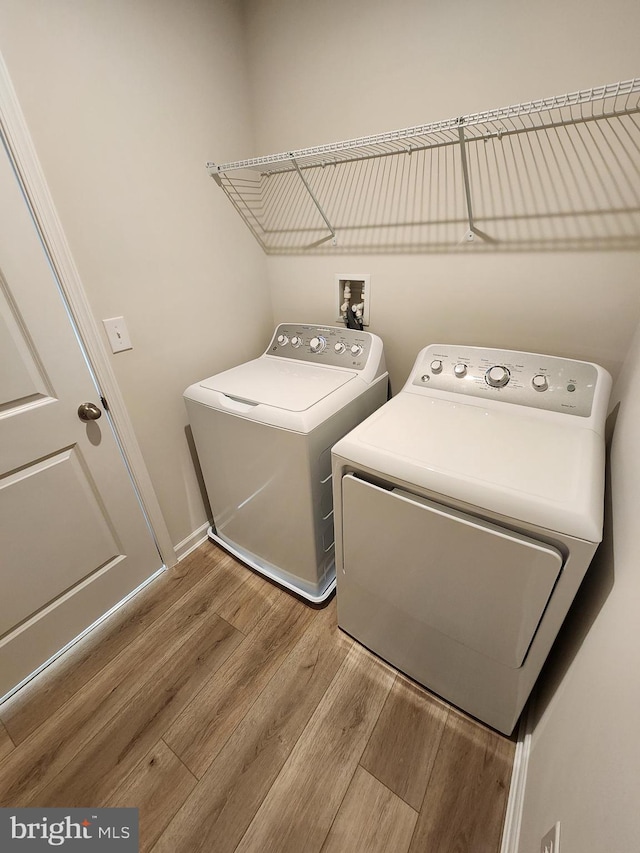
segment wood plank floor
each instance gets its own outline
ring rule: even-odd
[[[169,853],[498,853],[515,746],[513,739],[505,738],[444,703],[360,646],[337,628],[335,598],[323,607],[309,606],[246,568],[208,542],[153,583],[0,708],[0,806],[75,807],[126,806],[140,808],[141,851]]]

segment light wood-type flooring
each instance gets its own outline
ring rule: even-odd
[[[255,574],[208,542],[145,589],[0,708],[0,806],[75,807],[129,806],[140,808],[141,850],[156,853],[406,853],[498,853],[514,753],[514,743],[447,705],[374,656],[337,628],[335,598],[325,607],[311,607]]]

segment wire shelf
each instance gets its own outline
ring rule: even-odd
[[[491,250],[640,248],[640,77],[622,82],[381,134],[219,165],[207,163],[209,170],[267,253],[382,251],[444,251],[471,246]]]

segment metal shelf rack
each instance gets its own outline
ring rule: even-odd
[[[379,251],[419,252],[465,250],[640,249],[640,77],[626,81],[390,132],[263,157],[206,166],[267,254]]]

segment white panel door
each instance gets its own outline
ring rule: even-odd
[[[55,277],[6,152],[0,139],[0,652],[0,695],[4,694],[163,565],[105,411],[97,420],[82,421],[77,413],[80,405],[88,402],[104,408],[70,320]]]

